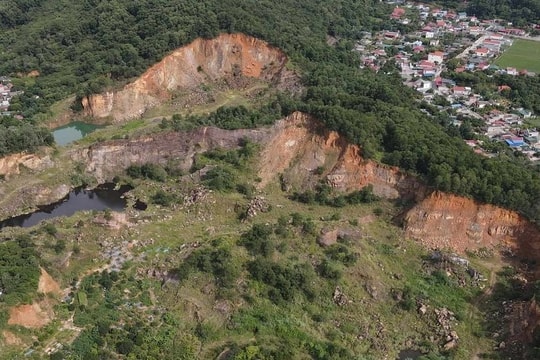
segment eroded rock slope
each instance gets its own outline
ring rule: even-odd
[[[404,228],[409,235],[420,240],[429,247],[448,248],[461,252],[483,248],[505,248],[516,255],[523,259],[540,259],[540,229],[525,218],[516,212],[487,204],[483,204],[470,199],[437,191],[432,193],[409,210],[404,218]]]
[[[197,39],[190,44],[178,49],[150,68],[139,78],[119,91],[91,95],[82,99],[83,115],[98,118],[108,118],[115,122],[120,122],[141,116],[147,110],[171,99],[175,92],[193,90],[206,83],[210,83],[226,77],[242,76],[258,78],[278,84],[284,78],[289,77],[285,65],[287,61],[286,55],[280,50],[261,40],[242,34],[223,34],[214,39]]]

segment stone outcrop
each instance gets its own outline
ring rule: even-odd
[[[189,170],[192,166],[195,155],[211,149],[220,148],[229,149],[239,147],[244,138],[256,142],[263,141],[268,135],[270,129],[239,130],[225,130],[212,127],[205,127],[186,132],[174,132],[164,133],[127,140],[116,140],[100,143],[87,148],[72,151],[71,158],[76,161],[80,161],[86,164],[85,170],[96,178],[101,183],[111,179],[132,165],[140,165],[151,163],[164,165],[173,164],[180,169]]]
[[[423,198],[427,188],[418,180],[395,167],[388,166],[362,158],[360,147],[350,144],[345,138],[334,131],[327,130],[319,121],[308,115],[297,112],[275,125],[275,134],[265,147],[261,156],[261,169],[259,174],[262,180],[260,185],[264,186],[278,174],[281,174],[282,180],[293,187],[300,188],[307,188],[312,187],[320,180],[313,174],[319,171],[330,185],[336,189],[343,191],[351,191],[360,189],[371,184],[376,195],[390,199],[402,198],[409,199]]]
[[[285,68],[287,57],[282,51],[261,40],[241,34],[223,34],[214,39],[197,39],[188,45],[178,49],[150,68],[139,78],[119,91],[113,91],[88,96],[82,99],[83,115],[98,118],[108,118],[114,122],[120,122],[141,116],[147,110],[171,99],[175,92],[195,90],[202,84],[214,82],[222,78],[239,76],[252,77],[269,81],[278,84],[282,78],[290,76]]]
[[[26,168],[32,170],[39,171],[51,167],[53,163],[49,155],[40,156],[36,154],[28,153],[16,153],[0,158],[0,175],[7,177],[14,175],[20,174],[22,168]]]
[[[71,187],[65,184],[56,185],[52,186],[46,185],[40,182],[32,182],[30,181],[19,186],[16,190],[12,191],[0,186],[0,217],[1,219],[34,211],[39,206],[46,205],[57,202],[69,194]]]
[[[96,177],[99,182],[109,180],[131,165],[142,165],[146,163],[155,163],[164,165],[171,162],[183,170],[187,170],[192,166],[195,155],[215,148],[237,148],[244,138],[262,145],[259,174],[261,188],[281,176],[294,187],[299,189],[313,187],[321,177],[314,176],[314,171],[321,167],[326,169],[322,177],[338,190],[348,191],[360,189],[368,184],[372,184],[376,195],[392,199],[400,197],[414,198],[426,191],[420,182],[396,168],[379,164],[361,157],[359,147],[348,143],[343,137],[332,131],[325,130],[321,123],[307,114],[296,112],[275,123],[272,127],[256,129],[232,130],[225,130],[212,127],[206,127],[187,132],[174,132],[157,134],[128,140],[117,140],[100,143],[85,149],[74,150],[71,155],[72,159],[86,164],[86,171]]]
[[[540,229],[518,213],[491,205],[483,204],[467,198],[439,192],[433,192],[407,212],[404,217],[404,228],[409,236],[419,239],[428,247],[447,248],[460,252],[482,248],[504,247],[512,253],[526,259],[540,258]]]

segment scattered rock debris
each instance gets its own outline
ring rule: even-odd
[[[265,198],[261,196],[257,196],[251,200],[248,205],[246,211],[245,215],[245,219],[251,218],[255,217],[258,213],[261,213],[268,212],[270,208],[269,204]]]
[[[334,291],[333,296],[333,300],[335,304],[339,306],[343,306],[351,302],[348,298],[343,292],[341,288],[342,287],[337,286]]]

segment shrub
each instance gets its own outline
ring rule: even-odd
[[[159,190],[152,196],[151,200],[153,204],[164,206],[169,206],[176,201],[176,197],[172,194],[164,191],[163,190]]]
[[[133,178],[139,178],[148,179],[156,181],[163,182],[167,179],[167,172],[161,165],[157,164],[148,163],[141,166],[135,165],[131,165],[126,171],[127,175]]]
[[[56,235],[58,231],[54,224],[48,223],[43,228],[44,232],[52,236]]]
[[[221,191],[229,191],[235,188],[235,177],[231,170],[225,167],[220,166],[216,166],[205,174],[203,178],[203,183],[210,188],[214,190]]]
[[[255,224],[247,233],[243,234],[240,240],[239,244],[245,247],[253,255],[261,255],[265,257],[271,256],[274,250],[274,245],[270,237],[273,232],[272,226],[261,224]]]

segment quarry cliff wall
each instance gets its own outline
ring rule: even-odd
[[[111,91],[87,96],[82,99],[83,110],[82,115],[98,119],[107,118],[115,122],[121,122],[141,116],[145,111],[169,100],[176,91],[195,89],[205,83],[210,83],[225,77],[243,76],[257,78],[279,84],[282,76],[286,76],[285,65],[288,57],[280,50],[261,40],[242,34],[223,34],[213,39],[197,39],[191,43],[173,52],[158,63],[151,67],[139,78],[118,91]]]

